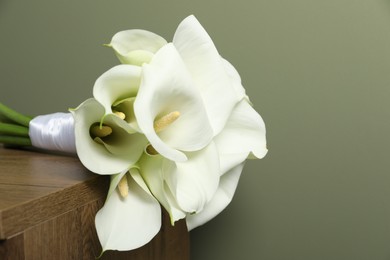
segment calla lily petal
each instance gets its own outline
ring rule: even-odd
[[[262,158],[267,154],[266,139],[266,131],[264,122],[260,115],[253,109],[246,99],[243,99],[234,109],[224,129],[214,140],[218,148],[220,155],[222,172],[224,172],[244,161],[251,153],[258,158]]]
[[[95,222],[98,236],[102,245],[103,251],[110,250],[118,250],[120,251],[131,250],[142,246],[149,242],[159,231],[161,227],[161,208],[159,204],[151,194],[140,187],[133,177],[137,176],[138,182],[141,178],[138,173],[134,172],[130,175],[127,175],[130,192],[126,198],[122,198],[119,194],[117,190],[111,193],[102,209],[96,214]]]
[[[133,30],[127,30],[116,33],[113,37],[109,45],[113,48],[118,58],[122,63],[127,64],[131,64],[135,65],[140,66],[144,63],[149,63],[155,53],[163,46],[168,43],[165,39],[158,35],[154,33],[144,30],[135,29]]]
[[[228,76],[224,68],[225,64],[214,45],[210,37],[194,16],[189,16],[181,22],[176,31],[173,39],[173,43],[180,54],[192,76],[196,85],[200,90],[208,115],[211,120],[211,124],[216,136],[223,128],[230,114],[236,103],[240,100],[234,87],[230,81],[230,76]]]
[[[138,124],[135,117],[134,110],[134,102],[136,98],[137,97],[129,97],[131,98],[127,98],[120,100],[119,100],[112,104],[113,109],[114,109],[125,114],[125,118],[124,121],[128,123],[131,127],[131,129],[133,129],[137,132],[141,132],[141,131],[138,126]]]
[[[131,133],[130,135],[126,128],[127,124],[125,124],[123,120],[112,114],[104,116],[104,124],[111,125],[114,133],[109,137],[102,140],[102,144],[106,147],[106,149],[114,155],[119,156],[126,157],[131,165],[139,159],[143,152],[144,148],[148,142],[144,135],[137,133]]]
[[[163,160],[163,175],[169,188],[181,209],[190,213],[196,213],[201,211],[205,205],[210,201],[218,187],[220,172],[218,152],[214,143],[212,143],[200,151],[187,153],[188,159],[186,162],[174,162],[167,160]]]
[[[180,151],[195,151],[201,149],[207,145],[213,137],[213,133],[200,94],[192,82],[192,79],[176,50],[172,44],[167,44],[159,50],[154,57],[151,63],[143,66],[144,71],[143,78],[137,97],[134,104],[134,111],[140,128],[152,145],[160,154],[169,159],[175,161],[184,161],[187,157]],[[179,112],[180,115],[178,119],[166,127],[162,132],[157,134],[154,128],[154,123],[157,119],[175,111]]]
[[[99,123],[105,112],[103,106],[94,99],[88,99],[82,103],[79,107],[72,111],[75,120],[75,132],[76,148],[78,156],[84,166],[93,172],[104,175],[111,174],[115,174],[123,171],[129,168],[129,166],[137,161],[143,150],[139,142],[146,141],[145,139],[141,140],[130,134],[126,135],[121,133],[125,133],[127,129],[124,129],[115,124],[115,120],[119,120],[119,118],[113,119],[112,121],[108,120],[113,131],[113,137],[109,137],[115,139],[115,135],[119,133],[120,135],[122,139],[117,149],[116,154],[111,153],[105,146],[100,143],[94,141],[90,134],[90,127],[94,124]],[[128,146],[129,143],[134,143],[138,145],[132,146]],[[106,118],[111,118],[114,116],[110,115]]]
[[[137,66],[127,65],[119,65],[110,69],[104,73],[97,79],[93,88],[93,94],[94,98],[98,101],[104,106],[106,115],[112,113],[112,106],[116,101],[126,99],[124,98],[136,97],[140,83],[141,77],[141,68]]]
[[[161,204],[166,210],[170,216],[171,221],[172,225],[176,221],[185,217],[186,213],[182,211],[176,202],[166,184],[164,178],[162,170],[162,165],[165,158],[160,155],[150,156],[145,154],[140,160],[138,164],[140,165],[141,173],[143,178],[150,189],[154,196]]]
[[[211,201],[207,204],[203,210],[197,214],[189,215],[186,218],[187,227],[189,231],[209,221],[222,212],[231,201],[234,195],[244,164],[245,163],[241,163],[226,173],[221,177],[218,189],[215,194]]]
[[[220,161],[221,172],[221,176],[222,176],[238,165],[244,162],[248,157],[248,152],[243,152],[241,153],[232,153],[230,154],[220,153],[219,159]]]
[[[246,97],[246,93],[245,89],[242,85],[241,78],[239,74],[232,64],[228,61],[227,60],[222,58],[222,62],[224,65],[225,70],[230,79],[231,84],[236,92],[237,98],[240,100],[245,97]]]

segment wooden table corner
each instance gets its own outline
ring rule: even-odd
[[[94,223],[95,214],[103,206],[109,185],[109,177],[93,174],[83,167],[78,158],[66,155],[50,154],[30,150],[14,149],[7,149],[0,145],[0,259],[8,260],[31,259],[94,259],[100,254],[101,248],[97,236]],[[172,260],[182,260],[189,259],[189,235],[184,221],[177,222],[173,228],[170,224],[169,216],[163,211],[163,225],[156,237],[146,245],[138,249],[124,252],[112,251],[106,251],[101,259]]]

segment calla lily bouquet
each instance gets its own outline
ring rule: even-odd
[[[232,65],[219,54],[210,37],[194,16],[189,16],[180,23],[171,42],[151,32],[143,30],[130,30],[118,32],[107,46],[112,48],[121,63],[105,72],[97,79],[93,88],[93,96],[68,113],[57,113],[30,118],[22,115],[5,106],[0,104],[0,114],[11,122],[0,123],[0,142],[17,145],[27,145],[50,151],[54,150],[76,154],[84,166],[94,173],[111,176],[110,186],[105,204],[96,215],[95,224],[103,250],[131,250],[142,246],[150,241],[160,230],[162,206],[169,214],[172,225],[184,217],[189,230],[205,223],[220,213],[231,201],[247,158],[263,158],[267,153],[264,122],[252,106],[241,83],[240,76]]]

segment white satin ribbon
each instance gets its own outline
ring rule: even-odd
[[[34,147],[52,151],[57,151],[76,154],[75,138],[74,129],[74,121],[72,113],[54,113],[52,114],[38,116],[34,118],[30,121],[29,128],[29,134],[32,144]]]

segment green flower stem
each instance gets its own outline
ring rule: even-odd
[[[8,107],[1,103],[0,104],[0,114],[1,114],[7,118],[23,126],[28,127],[29,127],[29,122],[30,122],[32,118],[29,117],[21,114]]]
[[[1,118],[8,123],[0,122],[0,143],[9,145],[22,146],[32,146],[31,141],[29,137],[29,124],[32,118],[21,114],[10,108],[1,103],[0,104],[0,118]]]
[[[13,145],[22,146],[31,146],[31,140],[27,137],[9,136],[4,136],[0,135],[0,143]]]
[[[0,134],[15,136],[18,136],[29,137],[29,129],[26,127],[12,124],[4,123],[0,122]]]

